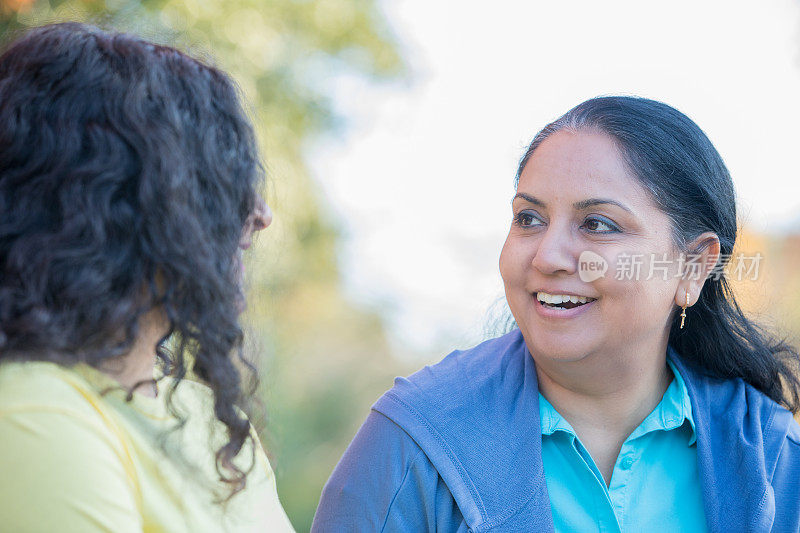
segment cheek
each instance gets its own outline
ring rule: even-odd
[[[612,275],[611,279],[604,279],[601,290],[605,298],[603,313],[614,321],[623,323],[632,330],[648,329],[655,324],[661,324],[661,317],[666,318],[670,311],[674,293],[670,283],[662,280],[616,280]]]
[[[591,252],[588,257],[580,254],[577,261],[578,269],[577,276],[584,285],[592,287],[595,294],[604,299],[615,301],[624,299],[626,292],[631,291],[633,282],[617,278],[617,258],[618,251],[614,249],[605,249],[599,246],[588,246],[582,251]],[[598,263],[605,262],[605,270],[602,274],[588,269],[582,261],[587,260]]]
[[[521,282],[525,271],[525,251],[513,237],[509,236],[506,240],[500,254],[499,263],[499,270],[502,278],[505,285],[515,284]]]
[[[588,250],[602,257],[606,262],[607,268],[604,274],[592,283],[600,293],[610,297],[637,299],[644,298],[655,298],[669,291],[673,284],[671,277],[673,275],[671,271],[665,272],[660,271],[658,264],[651,265],[648,254],[617,247],[605,249],[595,247]],[[636,256],[635,261],[630,255]]]

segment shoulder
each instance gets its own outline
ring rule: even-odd
[[[51,363],[28,363],[0,365],[0,437],[0,467],[4,481],[0,482],[0,513],[4,518],[4,524],[12,530],[95,531],[99,529],[126,531],[141,528],[139,509],[137,478],[126,452],[125,447],[105,422],[103,415],[92,404],[97,401],[90,386],[69,371]]]
[[[7,362],[0,364],[0,423],[7,443],[16,438],[18,447],[23,442],[42,444],[41,452],[46,453],[45,446],[59,446],[61,455],[73,454],[77,457],[90,447],[107,448],[119,458],[128,458],[120,430],[113,414],[113,408],[94,385],[85,379],[77,368],[66,367],[50,362],[29,361],[25,362]],[[32,454],[38,447],[32,446],[26,450]]]
[[[397,378],[393,387],[375,402],[372,409],[382,414],[410,437],[422,450],[431,464],[448,488],[467,524],[480,524],[493,514],[506,512],[510,501],[515,501],[523,494],[529,494],[535,480],[531,477],[518,478],[513,472],[536,470],[540,451],[538,416],[538,391],[534,361],[527,349],[520,331],[516,329],[506,335],[486,341],[470,349],[454,351],[436,364],[428,366],[405,378]],[[502,479],[505,486],[498,490],[498,479]]]
[[[38,361],[6,362],[0,364],[0,416],[22,412],[45,411],[65,413],[101,422],[103,418],[97,414],[107,408],[98,390],[74,369],[50,362]]]
[[[339,531],[421,531],[430,530],[427,520],[434,516],[433,501],[441,507],[450,501],[450,511],[458,511],[439,475],[419,445],[400,427],[384,415],[372,410],[338,463],[323,489],[312,527],[312,532]],[[444,520],[447,513],[438,512],[438,521]]]
[[[179,380],[169,376],[164,376],[159,381],[159,394],[163,393],[172,395],[171,400],[172,404],[180,410],[182,415],[191,416],[195,416],[199,413],[204,413],[213,418],[215,397],[214,392],[208,385],[189,377],[185,377]],[[242,414],[242,410],[235,406],[237,413]]]
[[[463,446],[465,442],[494,438],[502,438],[506,428],[523,421],[518,418],[530,416],[538,403],[535,367],[519,330],[515,330],[506,335],[486,341],[470,349],[453,351],[437,364],[427,366],[410,376],[396,378],[393,387],[379,398],[372,407],[389,418],[410,435],[430,456],[443,454],[454,458],[458,453],[451,448]]]
[[[741,378],[734,379],[719,380],[716,386],[711,389],[714,393],[708,397],[712,419],[725,423],[747,441],[760,441],[768,460],[772,451],[779,450],[790,433],[796,434],[796,425],[791,412],[763,392]]]
[[[767,501],[771,501],[775,508],[775,514],[774,527],[783,531],[800,531],[800,505],[797,500],[798,480],[800,476],[800,426],[793,418],[788,424],[788,430],[780,448],[770,483],[771,491],[767,495]]]
[[[673,360],[679,366],[691,399],[693,413],[699,434],[698,439],[709,439],[714,448],[724,448],[733,443],[744,444],[747,451],[758,455],[757,461],[763,465],[763,475],[768,479],[782,455],[783,461],[790,460],[787,456],[796,456],[800,438],[800,427],[789,410],[740,377],[727,379],[709,376],[697,367],[678,358]]]
[[[519,330],[515,330],[505,335],[487,340],[467,350],[455,350],[434,365],[428,365],[409,376],[396,378],[394,385],[383,397],[387,400],[402,403],[424,404],[429,407],[445,409],[452,409],[465,402],[469,403],[507,385],[509,379],[521,378],[526,362],[524,340]]]
[[[740,377],[732,378],[723,378],[712,376],[698,366],[683,359],[670,346],[670,356],[682,375],[692,402],[693,415],[702,423],[709,425],[710,430],[734,432],[747,440],[756,439],[768,446],[778,444],[784,439],[792,414],[767,395]]]
[[[475,346],[464,350],[455,350],[433,365],[429,365],[408,377],[409,381],[413,382],[421,388],[428,388],[469,377],[472,383],[480,385],[497,378],[497,373],[510,364],[521,362],[518,357],[525,348],[524,340],[519,329],[514,330],[502,336],[486,340]]]
[[[387,493],[394,494],[410,468],[424,456],[422,450],[411,437],[391,420],[382,414],[373,410],[369,414],[335,468],[334,473],[326,484],[323,493],[328,496],[345,497],[358,497]],[[350,482],[357,477],[361,478],[358,483]]]
[[[778,420],[776,423],[776,428],[785,427],[785,429],[780,432],[786,435],[781,442],[779,461],[792,462],[795,466],[795,476],[800,479],[800,425],[794,417],[791,412],[779,405],[776,417]]]

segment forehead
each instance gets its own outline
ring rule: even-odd
[[[538,146],[529,159],[520,176],[518,191],[551,198],[563,198],[572,201],[594,196],[609,197],[621,201],[634,208],[645,209],[653,207],[645,190],[628,168],[613,139],[604,133],[589,131],[574,132],[561,130],[550,136]]]

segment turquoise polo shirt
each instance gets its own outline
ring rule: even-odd
[[[682,377],[671,361],[667,360],[674,376],[661,401],[623,443],[607,487],[599,469],[571,426],[539,392],[542,441],[542,456],[546,480],[556,532],[627,532],[658,531],[707,532],[696,450],[696,439],[690,399]]]

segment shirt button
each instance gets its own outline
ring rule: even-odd
[[[626,469],[624,470],[630,469],[634,462],[634,460],[630,457],[624,457],[620,465],[622,469]]]

